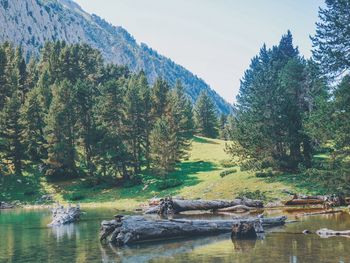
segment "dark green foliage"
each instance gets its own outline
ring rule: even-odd
[[[220,177],[222,177],[222,178],[230,174],[236,173],[237,171],[237,169],[227,169],[229,170],[225,170],[221,172],[220,173]]]
[[[320,21],[316,24],[316,35],[311,38],[314,46],[313,53],[315,60],[321,64],[323,71],[327,76],[334,77],[338,76],[345,71],[349,71],[350,67],[350,57],[349,53],[350,45],[349,37],[350,33],[350,21],[349,17],[350,3],[348,0],[325,0],[326,7],[319,10],[319,17]]]
[[[298,49],[293,46],[291,33],[289,31],[282,38],[278,46],[267,49],[264,45],[261,49],[259,55],[253,59],[241,82],[240,92],[237,98],[237,110],[235,119],[230,120],[230,136],[235,142],[226,149],[241,159],[241,163],[250,168],[261,169],[259,162],[271,163],[270,165],[279,169],[290,170],[296,170],[300,162],[310,167],[313,148],[311,140],[305,128],[310,113],[315,109],[315,98],[325,93],[325,85],[319,86],[314,84],[318,78],[309,72],[311,62],[306,62],[299,54]]]
[[[200,95],[196,103],[194,112],[195,116],[196,126],[199,134],[206,137],[215,138],[218,136],[218,122],[217,115],[214,104],[213,103],[211,99],[207,94],[207,93],[203,91]]]
[[[44,117],[45,117],[44,110],[44,100],[39,91],[37,87],[28,92],[25,102],[21,110],[21,120],[23,127],[23,144],[25,145],[27,158],[34,162],[40,162],[40,160],[45,158],[47,154],[45,146],[46,143],[44,133],[45,124]]]
[[[157,120],[152,131],[150,135],[151,147],[151,156],[152,162],[155,166],[155,168],[159,174],[164,175],[173,170],[177,161],[177,155],[175,151],[177,150],[176,145],[176,136],[175,132],[171,128],[169,120],[165,117],[161,117],[161,118]]]
[[[11,97],[7,98],[3,109],[0,113],[0,151],[1,162],[9,161],[13,167],[14,171],[17,175],[21,175],[22,171],[22,163],[24,159],[24,154],[22,141],[22,137],[23,127],[20,122],[20,96],[18,91],[14,91]]]
[[[65,195],[64,194],[64,198],[69,201],[79,201],[85,199],[85,196],[83,194],[79,193],[69,193]]]
[[[48,113],[46,119],[46,124],[45,131],[47,143],[48,156],[44,163],[47,165],[46,174],[47,176],[58,177],[75,177],[77,174],[76,163],[75,165],[76,157],[74,126],[76,121],[76,117],[74,113],[74,108],[72,92],[70,83],[66,80],[59,84],[55,85],[53,89],[53,99]]]
[[[263,171],[257,172],[255,174],[255,176],[259,178],[263,178],[277,176],[281,174],[281,173],[270,168],[266,169],[261,170]]]

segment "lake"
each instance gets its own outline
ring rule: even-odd
[[[350,262],[350,238],[336,237],[322,239],[316,235],[305,235],[301,233],[304,229],[315,231],[321,228],[328,228],[338,230],[345,230],[350,229],[350,217],[348,213],[302,217],[296,217],[299,222],[288,224],[282,227],[268,229],[263,239],[257,240],[248,240],[232,241],[229,234],[214,236],[141,244],[122,248],[118,248],[108,245],[101,245],[98,238],[100,222],[105,219],[111,219],[118,210],[110,209],[83,209],[87,213],[82,216],[82,220],[77,224],[54,228],[46,227],[51,218],[50,211],[44,209],[34,210],[17,209],[0,211],[0,262],[117,262],[134,263],[151,262],[155,263],[186,262],[271,262],[277,263],[286,262],[294,263],[309,262]],[[291,220],[295,220],[295,214],[286,214]],[[210,215],[201,215],[202,218],[206,218]]]

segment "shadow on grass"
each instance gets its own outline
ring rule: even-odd
[[[264,178],[265,181],[269,183],[274,183],[278,182],[294,188],[299,192],[297,193],[308,193],[317,195],[321,195],[325,194],[329,191],[328,190],[324,188],[324,186],[312,180],[301,173],[295,174],[288,173],[284,173],[277,176],[270,177],[268,178]]]
[[[177,170],[164,177],[155,175],[151,172],[146,172],[142,175],[143,179],[143,184],[137,185],[130,187],[111,187],[102,189],[97,187],[87,189],[76,183],[65,189],[76,194],[78,198],[81,196],[86,196],[79,201],[82,202],[104,202],[126,199],[132,199],[140,201],[156,196],[173,196],[179,194],[184,187],[194,186],[202,181],[195,174],[203,172],[213,171],[217,169],[214,163],[209,162],[200,161],[196,162],[184,162],[178,165]],[[182,183],[180,185],[162,190],[159,189],[159,184],[165,180],[178,180]],[[70,195],[64,195],[63,198],[67,200]]]
[[[206,139],[206,138],[194,136],[193,139],[193,141],[198,143],[213,144],[218,144],[220,143],[210,140]]]
[[[0,192],[0,201],[13,201],[17,200],[23,202],[27,202],[32,203],[37,200],[46,193],[44,189],[42,189],[41,182],[41,177],[34,168],[30,168],[25,171],[23,176],[10,175],[2,176],[0,178],[1,191]]]

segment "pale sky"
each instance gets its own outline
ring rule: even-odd
[[[188,69],[203,79],[215,90],[229,102],[234,101],[239,89],[239,81],[250,64],[251,58],[257,54],[264,42],[269,46],[279,43],[280,36],[290,29],[294,37],[294,42],[305,57],[310,57],[311,42],[308,36],[314,34],[319,5],[324,5],[324,0],[75,0],[87,12],[96,14],[114,25],[123,27],[134,36],[137,41],[144,43]]]

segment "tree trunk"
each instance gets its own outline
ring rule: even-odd
[[[261,219],[263,227],[279,226],[285,224],[286,217],[244,219],[236,220],[188,220],[184,219],[168,220],[153,220],[147,219],[141,216],[119,216],[117,219],[109,221],[101,221],[100,241],[106,240],[119,246],[145,241],[148,241],[164,239],[170,239],[182,237],[191,237],[201,235],[206,235],[224,233],[228,233],[232,230],[232,226],[241,222],[253,222]]]
[[[175,214],[186,211],[203,210],[216,210],[224,208],[231,207],[239,205],[243,205],[248,207],[263,208],[263,202],[259,200],[253,200],[245,198],[243,199],[236,199],[232,201],[222,200],[180,200],[167,198],[162,200],[158,206],[148,209],[144,214],[152,214],[156,213],[164,215],[169,214]]]

